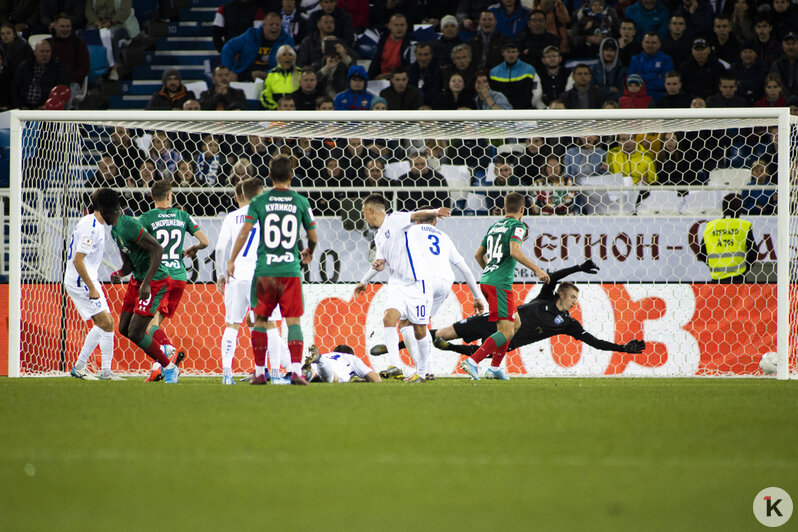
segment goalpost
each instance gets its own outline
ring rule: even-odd
[[[526,254],[549,271],[592,260],[602,269],[597,275],[577,274],[571,278],[580,288],[580,305],[571,313],[596,337],[618,343],[641,337],[649,345],[642,355],[602,352],[563,336],[520,348],[506,357],[507,371],[514,376],[662,376],[761,375],[758,365],[763,353],[778,352],[778,379],[798,374],[797,216],[798,212],[798,119],[784,109],[681,109],[659,110],[331,112],[12,111],[8,310],[8,376],[65,375],[74,363],[87,330],[61,286],[72,229],[87,210],[88,183],[118,187],[123,193],[126,213],[137,216],[153,207],[147,191],[153,176],[173,179],[176,204],[193,215],[212,245],[188,261],[189,285],[176,316],[163,326],[171,338],[189,353],[184,368],[189,375],[221,374],[220,342],[224,313],[221,293],[215,286],[214,244],[225,212],[233,209],[232,184],[237,178],[266,177],[269,158],[282,152],[295,163],[294,188],[308,196],[318,220],[319,252],[304,273],[305,314],[302,323],[306,344],[326,349],[347,342],[377,370],[386,362],[367,353],[382,340],[383,273],[361,298],[352,300],[352,290],[373,259],[373,232],[361,221],[360,200],[373,191],[384,194],[394,209],[410,210],[428,204],[449,204],[456,214],[439,225],[452,239],[476,275],[480,270],[472,257],[487,227],[498,217],[503,194],[516,189],[528,196]],[[722,198],[736,192],[753,211],[741,217],[752,222],[759,259],[741,284],[712,284],[708,267],[697,257],[706,221],[721,217]],[[469,291],[458,279],[447,302],[432,320],[433,327],[447,326],[471,313]],[[128,374],[145,374],[151,365],[146,356],[117,333],[113,369]],[[116,321],[125,285],[111,285],[108,275],[122,263],[109,234],[100,279]],[[533,298],[539,289],[531,272],[518,268],[515,289],[519,303]],[[433,362],[436,375],[458,375],[459,355],[434,350]],[[252,369],[248,332],[241,332],[233,370],[242,374]],[[748,186],[750,179],[763,173],[772,184]],[[89,362],[99,366],[99,351]]]

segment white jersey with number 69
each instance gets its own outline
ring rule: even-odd
[[[216,260],[217,276],[222,277],[226,276],[226,266],[232,251],[234,243],[244,224],[249,207],[247,205],[227,214],[223,222],[216,245]],[[259,224],[255,223],[252,227],[245,243],[234,262],[236,279],[249,281],[253,279],[257,258],[257,252],[259,240]]]

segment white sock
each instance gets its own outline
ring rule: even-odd
[[[395,326],[390,327],[384,327],[384,340],[387,350],[388,365],[391,366],[401,367],[398,344],[399,340],[399,335]]]
[[[414,362],[416,367],[416,373],[420,373],[420,365],[418,356],[419,354],[419,349],[412,324],[399,329],[407,350]]]
[[[103,371],[111,372],[112,368],[114,341],[114,331],[107,332],[102,330],[99,341],[102,360],[102,367]]]
[[[265,366],[260,366],[256,365],[255,368],[255,375],[256,377],[263,376],[265,373]]]
[[[431,373],[430,368],[430,362],[432,343],[431,335],[428,332],[422,340],[417,340],[419,356],[419,361],[417,371],[420,376],[424,377],[429,373]]]
[[[287,346],[281,337],[279,328],[267,329],[268,346],[268,350],[267,354],[272,376],[279,375],[279,371],[281,364],[287,369],[290,367],[290,356],[289,359],[289,364],[285,364],[283,350],[287,351]]]
[[[104,331],[95,324],[90,330],[86,336],[76,364],[76,366],[80,369],[86,366],[88,359],[92,354],[100,341],[101,335]]]
[[[224,330],[221,342],[221,354],[222,358],[223,374],[227,376],[232,375],[232,364],[237,344],[237,338],[238,332],[235,328],[227,327]]]
[[[302,374],[301,366],[302,368],[302,362],[293,362],[291,363],[291,367],[292,373],[293,373],[300,375]]]

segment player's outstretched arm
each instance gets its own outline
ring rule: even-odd
[[[184,250],[183,257],[194,257],[199,250],[204,249],[208,247],[210,243],[208,238],[202,230],[198,230],[194,235],[199,241],[199,242],[195,244]]]
[[[232,251],[227,264],[227,279],[234,277],[234,271],[235,269],[234,262],[243,247],[254,224],[251,222],[245,222],[242,227],[234,243]]]
[[[307,232],[308,245],[306,249],[301,252],[301,260],[303,264],[309,264],[312,260],[313,253],[317,245],[318,241],[317,234],[315,229],[308,229]]]
[[[586,331],[583,331],[581,335],[574,337],[579,340],[580,340],[597,349],[608,351],[614,351],[626,353],[637,354],[642,353],[645,349],[646,345],[644,341],[635,339],[630,341],[625,344],[617,344],[599,339],[595,337]]]
[[[140,287],[139,294],[139,300],[147,300],[150,296],[150,284],[160,265],[162,259],[163,249],[159,243],[148,232],[143,232],[142,237],[138,243],[142,248],[149,252],[150,258],[150,265]]]
[[[561,280],[575,273],[582,272],[592,274],[598,274],[599,268],[592,260],[588,259],[584,263],[554,271],[549,273],[550,279],[549,284],[555,284]]]
[[[411,213],[411,222],[416,223],[424,219],[434,216],[440,218],[445,218],[451,216],[451,210],[447,207],[441,207],[436,209],[427,209],[415,211]]]
[[[521,243],[513,239],[510,243],[510,254],[515,260],[533,271],[540,281],[546,283],[550,282],[550,278],[548,274],[528,258],[524,253],[521,247]]]

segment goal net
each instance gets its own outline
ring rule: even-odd
[[[122,191],[125,214],[139,216],[153,207],[148,187],[159,177],[173,180],[175,204],[191,214],[212,243],[186,263],[189,280],[179,310],[163,327],[171,339],[188,353],[184,368],[191,375],[221,374],[220,340],[224,325],[223,295],[217,287],[214,246],[224,215],[235,208],[233,184],[246,177],[267,178],[269,161],[277,154],[289,155],[295,168],[294,188],[308,197],[318,221],[319,249],[304,273],[304,314],[302,322],[306,345],[316,344],[323,352],[345,342],[378,371],[386,367],[385,357],[370,357],[369,348],[382,343],[386,274],[377,277],[364,296],[353,300],[352,293],[374,256],[374,230],[362,222],[360,201],[369,193],[382,192],[394,210],[414,210],[428,205],[452,207],[453,216],[440,222],[479,279],[479,268],[473,256],[487,228],[501,216],[504,195],[513,189],[526,195],[529,233],[523,252],[550,272],[592,260],[601,268],[597,274],[577,273],[567,278],[580,288],[578,305],[570,312],[594,337],[620,344],[642,338],[648,345],[642,354],[602,351],[564,335],[521,347],[504,358],[510,376],[681,376],[762,375],[759,364],[764,353],[777,352],[780,378],[796,371],[796,214],[798,198],[791,184],[798,180],[798,122],[783,109],[613,111],[337,112],[16,112],[12,121],[12,162],[9,308],[9,375],[64,375],[76,360],[87,329],[62,286],[72,230],[88,209],[88,193],[103,185]],[[750,266],[725,256],[708,265],[701,252],[707,222],[722,217],[723,198],[738,198],[743,210],[739,217],[750,222],[756,249]],[[458,278],[448,299],[431,319],[433,328],[442,328],[471,315],[470,291]],[[121,266],[120,254],[109,235],[100,279],[117,323],[125,286],[110,283],[109,274]],[[152,361],[117,332],[113,368],[124,374],[145,374]],[[436,376],[459,376],[460,354],[434,349],[432,363]],[[541,288],[529,270],[518,267],[514,287],[518,303],[532,300]],[[253,368],[248,330],[242,326],[233,371],[244,374]],[[713,282],[713,274],[743,276],[734,284]],[[409,373],[413,362],[403,350],[401,359]],[[89,362],[99,368],[99,350]]]

